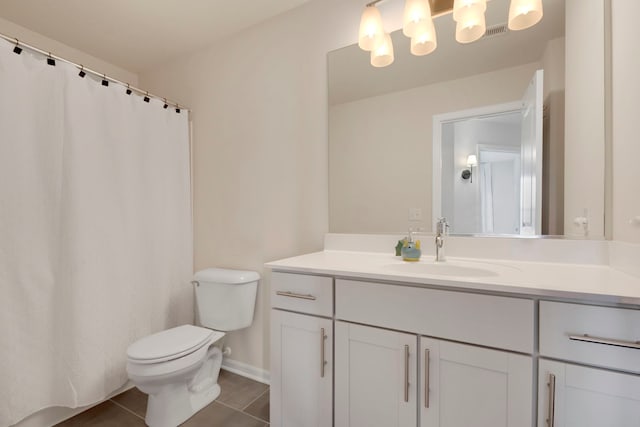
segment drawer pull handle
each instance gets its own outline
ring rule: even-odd
[[[320,346],[321,355],[320,360],[320,365],[321,378],[324,378],[325,374],[325,366],[327,363],[325,359],[325,340],[327,339],[327,335],[325,333],[325,329],[321,327],[320,334],[320,341],[321,339]]]
[[[556,382],[556,378],[554,374],[550,374],[548,383],[549,393],[548,414],[547,423],[549,427],[555,427],[555,396]]]
[[[424,379],[425,387],[424,391],[425,395],[425,408],[429,408],[429,387],[430,365],[430,353],[429,349],[425,349],[425,375]]]
[[[640,349],[640,341],[633,342],[613,339],[602,338],[594,337],[593,337],[586,334],[582,335],[569,335],[569,339],[572,340],[593,343],[607,345],[615,346],[634,349]]]
[[[409,349],[409,345],[405,345],[404,348],[404,357],[405,361],[404,368],[404,380],[405,384],[404,391],[404,401],[407,402],[409,401],[409,361],[410,356]]]
[[[310,300],[316,300],[316,297],[310,294],[300,294],[292,292],[281,291],[277,291],[276,294],[280,296]]]

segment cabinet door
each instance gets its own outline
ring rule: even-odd
[[[532,399],[533,395],[533,374],[531,357],[505,352],[421,337],[419,356],[420,377],[419,396],[422,427],[531,427],[533,423]]]
[[[539,372],[538,427],[640,427],[640,377],[633,375],[540,359]]]
[[[333,351],[332,320],[276,310],[271,310],[271,378],[270,403],[271,425],[275,427],[332,427],[332,372],[333,368],[332,357]]]
[[[335,427],[398,427],[402,426],[413,427],[417,426],[417,395],[416,390],[417,350],[417,336],[342,322],[335,322]]]

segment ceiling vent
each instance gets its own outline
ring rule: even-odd
[[[500,24],[492,26],[487,28],[485,33],[483,37],[484,39],[489,38],[497,37],[498,36],[505,35],[508,31],[507,23],[502,23],[504,24]]]

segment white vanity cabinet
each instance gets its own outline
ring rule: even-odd
[[[336,279],[335,380],[336,427],[380,426],[463,427],[531,427],[533,418],[533,364],[531,355],[515,353],[532,352],[534,339],[534,306],[532,300],[465,293],[354,280]],[[494,346],[511,351],[483,348],[478,345]],[[449,340],[464,341],[480,345],[455,343]]]
[[[540,301],[540,355],[539,370],[538,427],[640,427],[640,342],[640,310],[604,307],[556,302]],[[545,358],[558,359],[569,362],[552,361]]]
[[[532,404],[533,370],[531,357],[508,352],[455,343],[372,327],[337,321],[335,327],[335,427],[403,427],[437,427],[441,426],[456,427],[532,427]],[[420,407],[420,421],[418,425],[416,406]]]
[[[417,422],[417,381],[417,337],[414,335],[337,321],[335,325],[335,427],[415,427]]]
[[[331,427],[333,423],[333,323],[333,279],[329,277],[279,273],[274,272],[272,276],[271,345],[271,372],[270,409],[271,425],[282,427]],[[312,313],[315,315],[303,314],[284,310]]]
[[[540,359],[539,370],[539,396],[538,427],[640,427],[640,376],[633,375],[572,364]]]
[[[419,383],[420,427],[466,427],[470,426],[487,427],[532,427],[532,405],[533,369],[531,357],[512,353],[421,337],[419,355],[421,373]]]
[[[545,300],[538,296],[504,296],[457,288],[445,289],[430,285],[416,285],[363,279],[274,272],[272,276],[271,413],[273,427],[335,426],[340,427],[619,427],[640,427],[640,311],[636,308],[607,307],[584,303]]]

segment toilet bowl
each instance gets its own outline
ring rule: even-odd
[[[216,399],[220,393],[220,388],[217,384],[217,378],[222,360],[221,350],[215,344],[223,337],[224,333],[190,325],[183,325],[144,338],[131,345],[128,350],[127,372],[131,380],[140,390],[149,395],[146,422],[151,427],[173,427],[185,421],[198,411]]]
[[[214,324],[221,326],[227,331],[248,327],[252,323],[257,283],[260,277],[254,272],[216,269],[207,269],[195,274],[197,316],[204,327],[189,325],[178,326],[140,339],[129,346],[127,353],[127,373],[132,383],[149,396],[145,421],[150,427],[175,427],[188,419],[219,396],[221,390],[217,382],[223,356],[220,343],[225,334],[222,330],[215,330]]]

